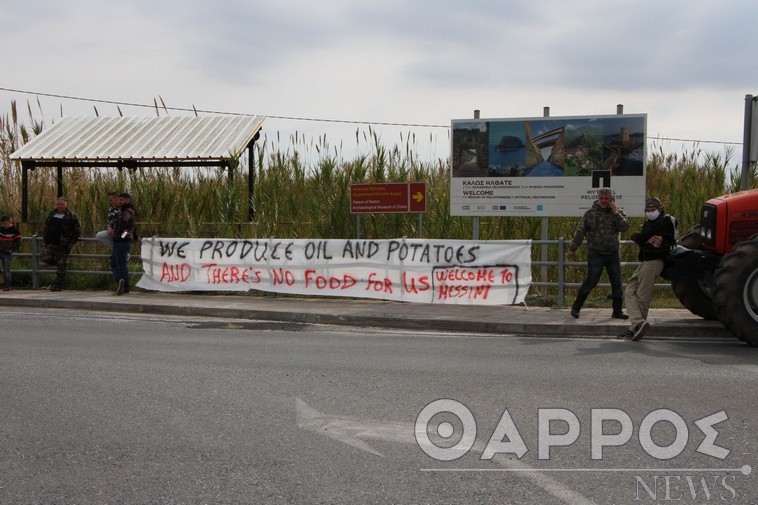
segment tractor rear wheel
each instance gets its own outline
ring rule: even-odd
[[[758,238],[754,237],[736,245],[731,252],[724,257],[714,275],[713,299],[716,313],[723,325],[738,338],[753,346],[758,346]]]
[[[692,278],[686,278],[671,281],[671,285],[674,292],[682,305],[694,314],[707,320],[717,320],[718,318],[714,308],[711,293],[704,283],[702,279]],[[688,231],[679,241],[679,245],[691,250],[704,250],[702,243],[702,239],[699,232],[699,225]]]

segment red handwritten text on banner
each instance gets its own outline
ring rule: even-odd
[[[149,238],[142,241],[142,257],[144,274],[136,286],[144,289],[162,291],[246,291],[253,289],[264,291],[321,296],[342,296],[426,303],[482,304],[510,304],[523,302],[531,281],[530,241],[451,241],[412,239],[380,240],[253,240]]]

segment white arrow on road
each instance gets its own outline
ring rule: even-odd
[[[323,435],[345,444],[381,457],[385,457],[366,443],[364,439],[416,444],[413,423],[390,422],[362,419],[350,416],[338,416],[324,414],[306,404],[303,400],[296,398],[296,420],[299,428]],[[492,461],[508,469],[516,469],[546,492],[570,505],[594,505],[592,501],[574,491],[558,481],[519,461],[510,460],[503,457],[494,457]],[[482,453],[485,445],[477,441],[471,450]]]
[[[385,422],[370,420],[362,420],[355,417],[326,415],[310,407],[302,400],[298,398],[296,402],[296,410],[297,424],[299,428],[309,430],[378,456],[383,457],[385,456],[369,446],[364,439],[415,444],[413,425],[409,423]]]

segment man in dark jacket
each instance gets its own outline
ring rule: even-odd
[[[13,223],[12,216],[8,214],[3,214],[0,218],[0,262],[3,266],[0,269],[0,284],[5,292],[11,290],[12,281],[11,262],[13,253],[19,251],[22,236],[19,230]]]
[[[70,252],[81,235],[81,226],[78,216],[68,208],[67,200],[63,197],[58,197],[56,204],[56,208],[50,212],[44,224],[42,236],[45,249],[43,261],[48,264],[56,266],[56,279],[50,287],[50,291],[60,291],[65,285],[68,262]]]
[[[627,310],[629,314],[631,327],[620,336],[637,341],[643,337],[649,326],[647,318],[656,279],[663,270],[666,258],[676,243],[675,233],[675,221],[672,216],[667,215],[659,198],[651,197],[646,200],[645,212],[647,219],[640,232],[632,234],[631,238],[640,248],[638,255],[640,264],[628,282],[625,292]]]
[[[619,234],[629,229],[629,221],[623,212],[616,206],[611,188],[601,188],[598,194],[598,199],[589,210],[585,213],[569,247],[567,255],[569,261],[573,259],[576,251],[586,236],[588,249],[588,269],[586,278],[581,286],[571,309],[571,316],[577,319],[584,303],[592,289],[596,286],[605,267],[612,287],[613,318],[622,319],[628,319],[622,310],[623,298],[619,249]]]
[[[114,226],[111,232],[111,236],[113,241],[113,251],[111,257],[111,268],[117,285],[116,294],[121,295],[130,292],[130,284],[128,266],[128,257],[133,245],[136,233],[136,212],[134,207],[131,203],[131,196],[127,193],[123,193],[119,196],[121,205],[119,213],[114,222]]]

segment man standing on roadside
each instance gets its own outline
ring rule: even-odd
[[[111,250],[113,249],[113,242],[111,236],[114,223],[120,212],[121,207],[119,193],[113,191],[109,193],[108,198],[109,208],[107,214],[107,222],[106,229],[98,232],[95,237],[101,244]]]
[[[576,251],[586,236],[588,249],[588,269],[586,277],[579,290],[570,312],[573,318],[578,318],[582,307],[592,289],[596,286],[605,267],[612,287],[612,300],[613,306],[612,317],[618,319],[629,319],[622,309],[623,301],[619,247],[620,233],[629,229],[629,221],[623,212],[616,205],[611,188],[601,188],[598,193],[598,199],[585,213],[569,247],[567,254],[569,260],[573,259]]]
[[[68,208],[67,200],[63,197],[58,197],[56,204],[56,208],[50,212],[44,224],[42,235],[45,249],[43,261],[48,264],[56,266],[56,278],[49,291],[60,291],[65,285],[69,254],[81,235],[81,226],[78,216]]]
[[[625,292],[627,309],[629,313],[631,328],[619,336],[629,338],[634,341],[641,340],[649,326],[647,318],[656,279],[663,270],[666,258],[676,243],[676,234],[675,219],[665,213],[662,203],[657,197],[651,197],[646,200],[645,211],[648,220],[643,224],[641,231],[633,234],[631,238],[640,248],[638,256],[640,264],[628,282]]]
[[[134,238],[136,234],[136,213],[134,208],[130,202],[131,199],[129,193],[122,193],[119,197],[121,206],[120,211],[114,222],[114,226],[111,232],[113,243],[113,251],[111,257],[111,268],[117,285],[116,292],[117,295],[122,295],[130,292],[130,284],[128,266],[128,257],[133,245]]]
[[[2,266],[0,269],[0,285],[5,292],[11,290],[12,282],[11,260],[14,252],[19,252],[22,235],[18,228],[13,224],[13,220],[11,214],[3,214],[0,218],[0,262]]]

